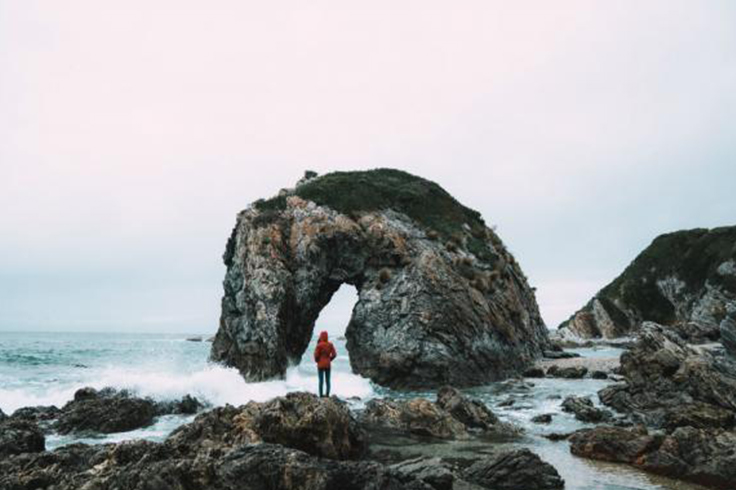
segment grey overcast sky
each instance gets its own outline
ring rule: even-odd
[[[434,180],[494,225],[531,279],[547,324],[554,327],[615,276],[659,233],[678,229],[736,224],[736,3],[729,0],[503,1],[199,1],[0,0],[0,330],[104,330],[214,332],[217,325],[224,267],[220,258],[237,212],[252,201],[294,184],[307,168],[320,172],[393,166]],[[344,287],[328,315],[332,323],[345,321],[355,297]]]

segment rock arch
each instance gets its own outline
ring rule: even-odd
[[[212,346],[211,359],[237,367],[246,379],[255,381],[284,376],[287,367],[298,362],[310,341],[316,318],[343,282],[356,286],[359,295],[345,334],[353,370],[383,385],[401,388],[430,387],[448,383],[463,386],[479,384],[513,375],[528,365],[548,344],[547,332],[541,320],[534,295],[517,263],[494,232],[485,226],[478,213],[462,206],[436,184],[400,171],[382,169],[365,172],[345,172],[313,177],[267,201],[258,201],[240,213],[225,252],[226,271],[220,326]]]

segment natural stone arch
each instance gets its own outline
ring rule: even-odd
[[[211,359],[237,367],[247,380],[261,380],[284,376],[287,367],[298,362],[311,340],[315,319],[343,282],[356,286],[358,298],[345,334],[353,371],[384,385],[406,388],[436,386],[446,383],[469,386],[507,377],[526,367],[548,343],[547,332],[540,318],[534,295],[518,265],[494,232],[487,228],[476,212],[462,206],[436,184],[396,170],[380,170],[365,172],[336,173],[310,179],[268,201],[259,201],[239,214],[224,257],[227,268],[220,326],[212,348]]]

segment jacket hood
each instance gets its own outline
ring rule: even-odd
[[[319,336],[319,342],[324,342],[328,341],[328,335],[327,331],[322,331]]]

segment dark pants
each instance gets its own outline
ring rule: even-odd
[[[329,397],[330,393],[330,378],[331,368],[318,368],[319,384],[319,394],[321,398],[323,395],[323,384],[326,380],[326,392],[324,396]]]

